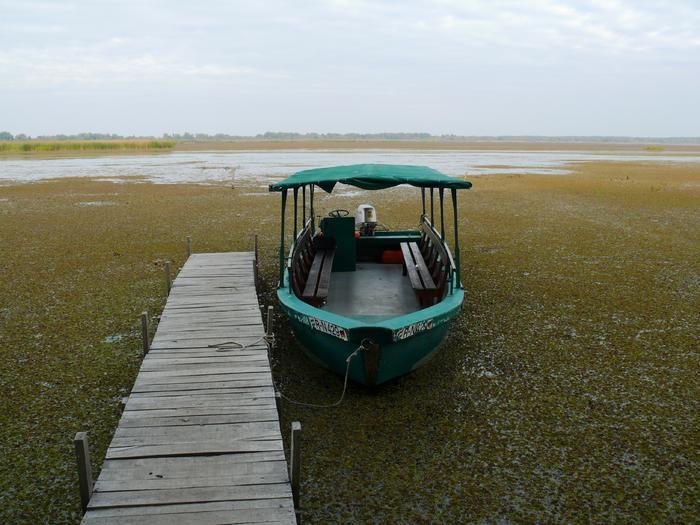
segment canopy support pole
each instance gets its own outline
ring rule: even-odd
[[[434,226],[434,189],[432,186],[430,189],[430,216],[431,226],[435,227]]]
[[[280,239],[279,260],[280,265],[279,272],[279,282],[278,289],[283,287],[284,274],[285,260],[284,238],[285,232],[285,217],[287,193],[287,188],[282,189],[281,214]]]
[[[306,185],[303,185],[302,188],[302,228],[305,227],[306,223]]]
[[[440,213],[441,227],[441,237],[444,241],[445,236],[444,219],[444,188],[440,187],[439,190]]]
[[[426,195],[425,188],[423,187],[421,187],[422,207],[422,216],[425,216],[426,212]]]
[[[454,253],[456,268],[456,278],[457,280],[456,285],[459,289],[463,286],[461,284],[460,261],[460,250],[459,246],[458,225],[457,191],[456,189],[452,188],[451,193],[453,207],[454,217]]]
[[[296,241],[298,230],[298,208],[297,203],[298,191],[298,187],[294,187],[293,191],[294,201],[294,226],[293,243],[296,243]]]
[[[315,220],[314,197],[314,184],[310,184],[310,213],[311,225],[312,235],[315,231]]]

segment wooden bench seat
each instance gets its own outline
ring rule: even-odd
[[[331,274],[336,248],[330,249],[318,249],[315,254],[309,270],[304,289],[302,293],[302,299],[315,306],[320,306],[324,302],[328,295]]]
[[[440,291],[433,278],[429,266],[416,242],[402,242],[400,244],[403,255],[404,261],[403,265],[404,275],[408,274],[412,286],[418,296],[420,302],[423,307],[430,306],[435,303]]]

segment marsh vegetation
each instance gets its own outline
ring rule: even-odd
[[[0,141],[0,153],[24,153],[59,152],[120,151],[159,150],[168,150],[173,148],[177,142],[170,140],[121,140],[99,141],[90,140],[78,141],[14,141]]]
[[[304,425],[303,518],[306,523],[399,521],[406,522],[691,522],[697,517],[698,486],[698,351],[700,279],[700,180],[696,164],[589,163],[576,165],[574,176],[494,175],[479,178],[462,199],[461,215],[463,278],[467,292],[463,311],[445,345],[434,361],[412,374],[374,390],[352,386],[342,407],[323,411],[283,405],[283,430],[295,419]],[[185,237],[192,234],[196,251],[248,250],[254,232],[260,235],[264,303],[273,303],[279,202],[254,185],[220,186],[120,184],[83,178],[0,186],[0,219],[3,225],[0,264],[4,286],[0,288],[0,396],[8,401],[0,417],[0,523],[78,523],[79,501],[71,440],[75,431],[88,430],[97,472],[119,417],[119,398],[128,394],[140,363],[139,312],[149,310],[155,325],[165,299],[162,264],[171,259],[177,268],[185,259]],[[274,377],[288,397],[313,402],[331,402],[339,395],[343,381],[308,362],[280,315],[278,343],[273,352]],[[389,226],[414,225],[419,199],[416,191],[398,188],[369,196],[320,196],[317,209],[349,208],[369,198]]]

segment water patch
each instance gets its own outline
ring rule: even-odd
[[[700,163],[700,155],[687,156],[543,151],[524,152],[519,151],[377,150],[277,150],[273,151],[226,151],[178,152],[155,156],[125,156],[41,159],[0,159],[0,182],[28,182],[67,177],[89,177],[112,182],[122,182],[135,180],[154,183],[227,184],[249,183],[266,186],[303,169],[363,163],[424,165],[434,168],[448,175],[472,177],[493,174],[529,174],[566,175],[571,173],[570,164],[594,161],[665,162]]]

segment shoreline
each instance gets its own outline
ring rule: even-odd
[[[235,140],[231,141],[185,141],[177,142],[174,147],[167,149],[128,149],[37,151],[24,152],[10,151],[0,151],[0,160],[31,160],[115,156],[137,156],[166,155],[174,153],[197,152],[290,151],[304,150],[337,151],[354,151],[389,150],[406,151],[501,152],[533,152],[627,154],[650,156],[683,156],[700,154],[700,145],[684,144],[569,142],[547,142],[511,141],[507,142],[491,141],[363,140]]]

